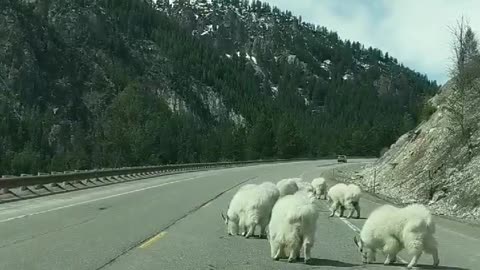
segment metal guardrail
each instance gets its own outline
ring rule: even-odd
[[[132,167],[112,169],[99,169],[82,171],[39,173],[37,175],[23,174],[19,176],[5,175],[0,178],[0,194],[11,194],[17,197],[20,196],[15,192],[11,190],[31,191],[32,195],[36,195],[38,190],[45,190],[49,193],[54,193],[53,188],[60,189],[57,192],[104,185],[122,182],[138,180],[167,174],[190,171],[207,169],[248,165],[253,164],[272,163],[277,162],[313,160],[308,158],[299,158],[295,159],[287,159],[253,160],[248,161],[205,163],[179,164],[152,166]],[[333,157],[323,158],[324,159],[334,159]]]
[[[45,185],[62,185],[74,183],[78,183],[83,181],[98,182],[107,182],[121,178],[125,180],[130,180],[144,178],[168,172],[174,172],[201,169],[205,169],[217,167],[225,167],[252,163],[254,162],[230,162],[208,163],[183,164],[173,165],[149,166],[112,169],[100,169],[84,171],[76,171],[60,173],[56,172],[52,172],[51,174],[39,173],[39,175],[31,175],[23,174],[20,176],[15,176],[9,175],[0,177],[0,188],[3,193],[8,193],[10,189],[34,186],[39,187]]]
[[[81,171],[73,171],[42,173],[38,173],[38,175],[22,174],[20,176],[4,175],[0,178],[0,194],[11,193],[12,189],[32,190],[31,187],[35,190],[44,188],[48,185],[52,187],[55,186],[65,189],[67,185],[73,186],[73,184],[77,184],[86,186],[89,183],[95,185],[99,185],[107,183],[128,181],[146,178],[156,176],[167,173],[171,173],[204,169],[238,166],[253,164],[268,163],[286,161],[277,159],[275,160],[257,160],[249,161],[229,162],[178,164],[154,166],[131,167],[112,169],[100,169]],[[307,160],[305,159],[297,159],[300,160]]]

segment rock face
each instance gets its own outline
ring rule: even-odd
[[[376,192],[402,203],[420,202],[428,205],[436,214],[447,215],[472,220],[480,221],[480,149],[478,148],[480,140],[480,133],[477,125],[469,142],[462,142],[458,131],[454,129],[446,108],[446,100],[452,92],[452,83],[447,83],[441,90],[440,94],[430,100],[432,106],[436,107],[436,111],[428,121],[422,123],[415,129],[401,136],[375,164],[366,168],[362,173],[364,177],[360,180],[365,189],[372,190],[374,176],[376,175]],[[474,119],[480,117],[480,102],[478,98],[470,99],[466,107],[470,118]]]

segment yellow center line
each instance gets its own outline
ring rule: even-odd
[[[145,249],[152,245],[155,242],[159,240],[164,237],[167,233],[166,231],[163,231],[146,241],[141,245],[140,244],[140,248]]]
[[[208,203],[201,207],[203,208],[208,207],[211,203],[212,202],[208,202]]]

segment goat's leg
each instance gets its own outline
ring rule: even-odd
[[[309,241],[305,241],[304,244],[304,263],[308,264],[311,258],[311,251],[312,245]]]
[[[407,266],[408,269],[412,269],[417,263],[421,256],[422,252],[419,252],[415,253],[415,254],[410,262]]]
[[[437,242],[433,235],[428,235],[424,241],[424,246],[425,252],[432,255],[433,261],[433,266],[438,266],[439,264],[439,257],[438,253]]]
[[[290,256],[289,254],[288,262],[291,263],[296,261],[298,257],[298,251],[292,248],[290,251]]]
[[[248,231],[246,235],[245,234],[245,238],[248,238],[254,235],[255,230],[256,226],[255,224],[251,224],[248,228]]]
[[[360,206],[358,201],[354,206],[357,214],[356,218],[359,219],[360,219]]]
[[[340,205],[340,213],[339,217],[343,217],[345,209],[346,208],[342,205]]]
[[[278,243],[274,241],[270,241],[271,251],[271,256],[273,260],[279,260],[281,256],[282,246],[278,244]]]
[[[396,257],[401,248],[401,245],[396,238],[392,237],[388,237],[385,241],[385,246],[384,244],[383,250],[384,254],[387,254],[386,260],[385,260],[384,264],[387,265],[392,263],[396,261]]]
[[[330,208],[331,212],[330,217],[333,217],[334,216],[336,211],[338,207],[338,202],[333,202]]]

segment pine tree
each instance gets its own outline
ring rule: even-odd
[[[293,123],[288,117],[286,117],[280,121],[277,131],[276,140],[276,145],[278,156],[282,158],[290,158],[297,157],[303,153],[304,149],[305,143],[298,130]]]
[[[449,97],[447,101],[447,110],[449,114],[451,122],[455,127],[449,128],[454,134],[457,127],[459,128],[462,140],[467,143],[476,126],[476,121],[471,118],[472,112],[469,111],[468,102],[470,99],[479,97],[479,93],[478,89],[471,89],[479,87],[473,82],[479,76],[477,71],[480,70],[480,61],[478,50],[478,42],[475,35],[471,29],[467,21],[462,17],[457,24],[452,30],[454,41],[453,50],[454,48],[454,64],[451,71],[453,79],[453,92]]]

